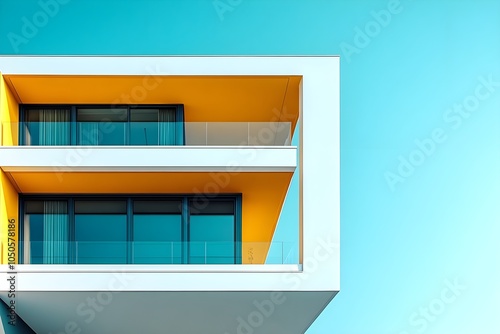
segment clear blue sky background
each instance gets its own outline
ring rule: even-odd
[[[228,5],[218,13],[212,0],[70,0],[45,22],[42,17],[34,17],[41,8],[37,1],[0,0],[0,54],[195,54],[238,55],[242,54],[293,55],[339,54],[341,58],[341,195],[342,238],[341,291],[306,334],[339,333],[343,334],[374,333],[407,334],[420,333],[500,333],[500,286],[500,0],[401,0],[396,7],[388,0],[220,0]],[[276,240],[287,240],[288,221],[294,221],[290,201],[276,234]],[[35,18],[41,27],[25,33],[26,40],[13,39],[12,33],[22,36],[23,17],[32,22]],[[392,10],[391,17],[375,14],[388,9]]]

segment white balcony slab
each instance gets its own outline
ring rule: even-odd
[[[0,292],[9,291],[9,283],[8,278],[12,275],[16,275],[16,290],[21,293],[32,291],[97,291],[101,290],[124,291],[259,291],[263,290],[298,291],[323,290],[328,279],[323,282],[316,276],[304,274],[302,265],[285,264],[287,265],[139,265],[15,265],[15,271],[10,270],[4,265],[0,274]]]
[[[108,171],[123,172],[216,172],[220,171],[235,172],[293,172],[297,165],[297,148],[292,146],[280,147],[224,146],[91,146],[5,146],[0,148],[0,167],[6,172],[81,172],[104,172]]]

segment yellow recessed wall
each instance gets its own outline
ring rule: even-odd
[[[0,111],[1,135],[0,137],[1,141],[1,145],[6,146],[18,145],[18,126],[17,122],[19,122],[19,104],[11,90],[6,83],[5,79],[0,75]]]
[[[243,263],[264,263],[293,173],[164,173],[131,173],[127,172],[111,173],[92,172],[84,173],[66,173],[62,174],[42,172],[12,172],[11,176],[22,193],[29,194],[207,194],[207,198],[216,194],[242,194],[242,219]]]
[[[0,251],[1,253],[0,258],[2,264],[8,263],[9,248],[9,244],[15,243],[14,248],[9,249],[15,254],[11,260],[16,263],[18,262],[18,237],[19,232],[18,225],[18,193],[11,184],[6,175],[1,169],[0,171],[0,217],[1,221],[0,238],[1,246]],[[9,229],[9,223],[12,223],[16,226],[12,229]]]
[[[16,222],[13,237],[11,232],[11,236],[15,241],[15,261],[17,262],[18,251],[17,253],[18,227],[17,223],[18,219],[18,193],[9,180],[4,172],[0,169],[0,240],[1,244],[0,251],[0,263],[8,263],[9,221],[13,219]],[[14,96],[6,84],[0,73],[0,138],[3,145],[17,145],[17,128],[10,125],[18,121],[18,105]]]

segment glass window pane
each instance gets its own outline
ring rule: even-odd
[[[76,263],[81,264],[122,264],[127,262],[127,216],[115,214],[75,214],[75,241]]]
[[[131,109],[130,112],[130,118],[131,122],[158,122],[158,119],[159,109]]]
[[[163,264],[178,264],[182,263],[182,219],[181,215],[149,214],[134,214],[133,240],[133,255],[134,263]]]
[[[127,112],[127,108],[78,108],[77,113],[77,121],[80,122],[128,122]]]
[[[28,109],[25,110],[25,117],[27,122],[68,122],[69,120],[70,110],[67,108],[60,108],[47,106],[46,108]]]
[[[189,231],[190,235],[189,250],[189,263],[194,263],[201,264],[205,263],[210,264],[235,264],[235,243],[234,216],[230,215],[191,215],[190,220]]]
[[[25,212],[26,214],[37,213],[43,213],[44,207],[44,201],[40,201],[42,200],[38,201],[25,201],[24,205],[25,207]]]
[[[135,200],[133,204],[133,209],[134,213],[156,213],[173,214],[177,213],[180,214],[182,210],[182,201],[179,199],[171,199],[167,200]]]
[[[205,214],[216,214],[221,215],[225,214],[234,215],[234,209],[235,205],[234,200],[214,200],[207,202],[206,198],[195,198],[190,201],[190,215]]]
[[[93,214],[106,214],[119,213],[126,214],[127,210],[127,202],[124,200],[119,200],[113,201],[105,200],[101,201],[97,200],[76,200],[75,203],[75,213],[80,214],[86,214],[84,213]]]
[[[44,264],[43,257],[43,214],[27,214],[24,219],[29,221],[29,241],[25,241],[25,252],[29,249],[30,255],[30,264]]]

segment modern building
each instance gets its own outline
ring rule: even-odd
[[[0,57],[0,219],[1,265],[0,294],[5,309],[2,322],[5,333],[196,333],[211,334],[304,333],[340,289],[340,182],[339,57],[33,57]],[[283,213],[283,205],[291,195],[298,195],[298,204],[293,215]],[[292,237],[281,239],[275,235],[278,223],[293,227]],[[292,179],[298,179],[298,187],[290,187]],[[15,316],[7,317],[11,309]]]

